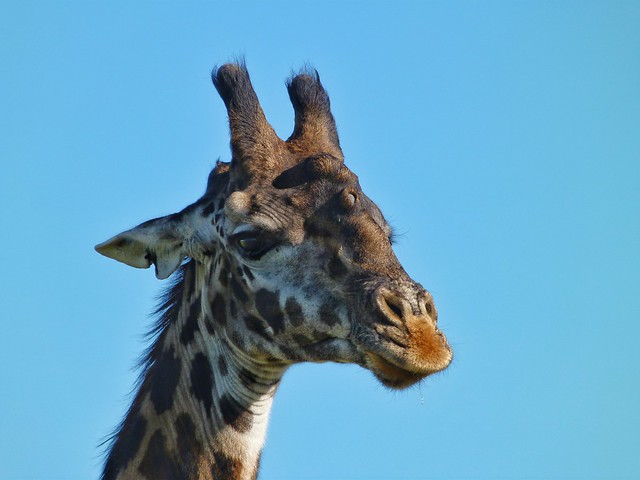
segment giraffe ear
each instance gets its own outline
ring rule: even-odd
[[[167,216],[148,221],[132,229],[119,234],[95,247],[98,253],[126,264],[138,268],[149,268],[151,264],[155,265],[157,279],[165,279],[177,270],[187,255],[185,247],[186,237],[184,230],[174,216]]]

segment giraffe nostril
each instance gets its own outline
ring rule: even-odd
[[[438,316],[433,297],[426,291],[421,301],[424,306],[424,310],[429,317],[431,318],[434,323],[437,323],[437,318]]]
[[[404,320],[405,314],[405,309],[401,299],[391,292],[382,290],[378,295],[378,307],[384,315],[386,317],[391,317],[388,319]]]
[[[389,301],[389,299],[385,299],[385,302],[390,310],[397,316],[401,319],[403,317],[403,313],[401,307],[392,301]]]
[[[433,306],[432,302],[427,302],[425,305],[426,310],[429,315],[432,315],[433,311]]]

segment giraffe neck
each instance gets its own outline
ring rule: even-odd
[[[240,321],[229,317],[228,309],[221,310],[203,287],[208,270],[191,262],[182,269],[182,277],[169,294],[157,340],[149,351],[141,383],[134,402],[121,427],[114,436],[102,479],[121,478],[249,479],[256,477],[273,397],[286,366],[282,364],[256,360],[245,353],[227,337],[220,323]]]

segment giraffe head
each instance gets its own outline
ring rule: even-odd
[[[230,122],[232,162],[218,164],[210,174],[204,196],[179,213],[148,221],[95,247],[100,253],[135,267],[146,268],[154,264],[158,278],[167,278],[185,261],[197,263],[195,310],[203,312],[209,334],[258,362],[288,364],[304,361],[356,363],[372,371],[384,385],[401,389],[447,367],[452,358],[451,348],[437,326],[437,312],[430,294],[407,275],[392,250],[391,229],[377,206],[363,192],[356,176],[345,165],[329,101],[316,72],[304,72],[288,80],[287,87],[295,112],[295,128],[288,141],[281,140],[266,120],[244,65],[226,64],[213,72],[213,82],[226,106]]]

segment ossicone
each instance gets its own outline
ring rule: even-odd
[[[342,158],[342,154],[334,118],[331,112],[329,97],[320,80],[320,76],[316,70],[307,67],[298,73],[290,77],[286,83],[287,90],[295,112],[295,119],[294,130],[287,142],[298,144],[317,144],[321,151],[326,151]]]

